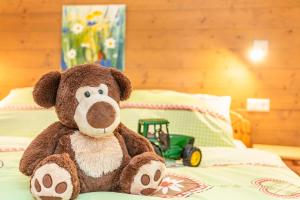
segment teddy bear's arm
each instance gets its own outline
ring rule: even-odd
[[[129,155],[133,157],[134,156],[138,155],[145,152],[154,152],[153,148],[151,144],[147,139],[142,136],[138,135],[138,134],[131,130],[121,123],[119,126],[119,132],[122,136],[124,138]]]
[[[41,160],[54,153],[56,146],[58,142],[61,137],[62,136],[70,132],[70,129],[69,129],[64,126],[59,122],[55,122],[37,136],[26,149],[21,159],[19,167],[20,171],[24,174],[30,176],[33,172],[35,168]]]

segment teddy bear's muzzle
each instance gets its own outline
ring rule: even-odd
[[[109,127],[115,120],[116,116],[116,112],[112,105],[106,102],[102,101],[103,102],[97,102],[90,107],[87,113],[87,121],[90,125],[91,126],[98,129],[101,128],[103,129]]]
[[[115,129],[119,126],[120,122],[120,108],[118,104],[112,97],[108,96],[107,86],[101,83],[99,87],[93,87],[87,86],[79,88],[77,92],[76,91],[78,103],[74,115],[74,120],[80,132],[81,132],[92,137],[103,137],[113,133]]]

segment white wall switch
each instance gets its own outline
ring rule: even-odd
[[[270,99],[254,98],[248,98],[247,101],[247,111],[252,112],[269,112],[270,110]]]

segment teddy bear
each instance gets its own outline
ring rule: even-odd
[[[24,152],[20,162],[19,168],[22,173],[30,177],[30,190],[34,198],[43,200],[56,199],[74,199],[81,193],[100,191],[112,191],[133,194],[150,195],[157,190],[165,174],[165,164],[162,158],[156,155],[150,142],[142,136],[129,129],[120,122],[120,111],[119,102],[128,99],[132,90],[130,80],[122,73],[116,69],[103,67],[96,64],[85,64],[73,67],[63,72],[54,71],[43,75],[34,87],[33,98],[38,105],[45,108],[54,107],[59,120],[41,132],[31,143]]]

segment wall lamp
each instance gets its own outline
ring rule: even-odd
[[[252,48],[249,50],[248,55],[249,59],[255,63],[261,62],[267,55],[268,54],[268,50],[269,42],[266,40],[254,40],[253,43]]]

